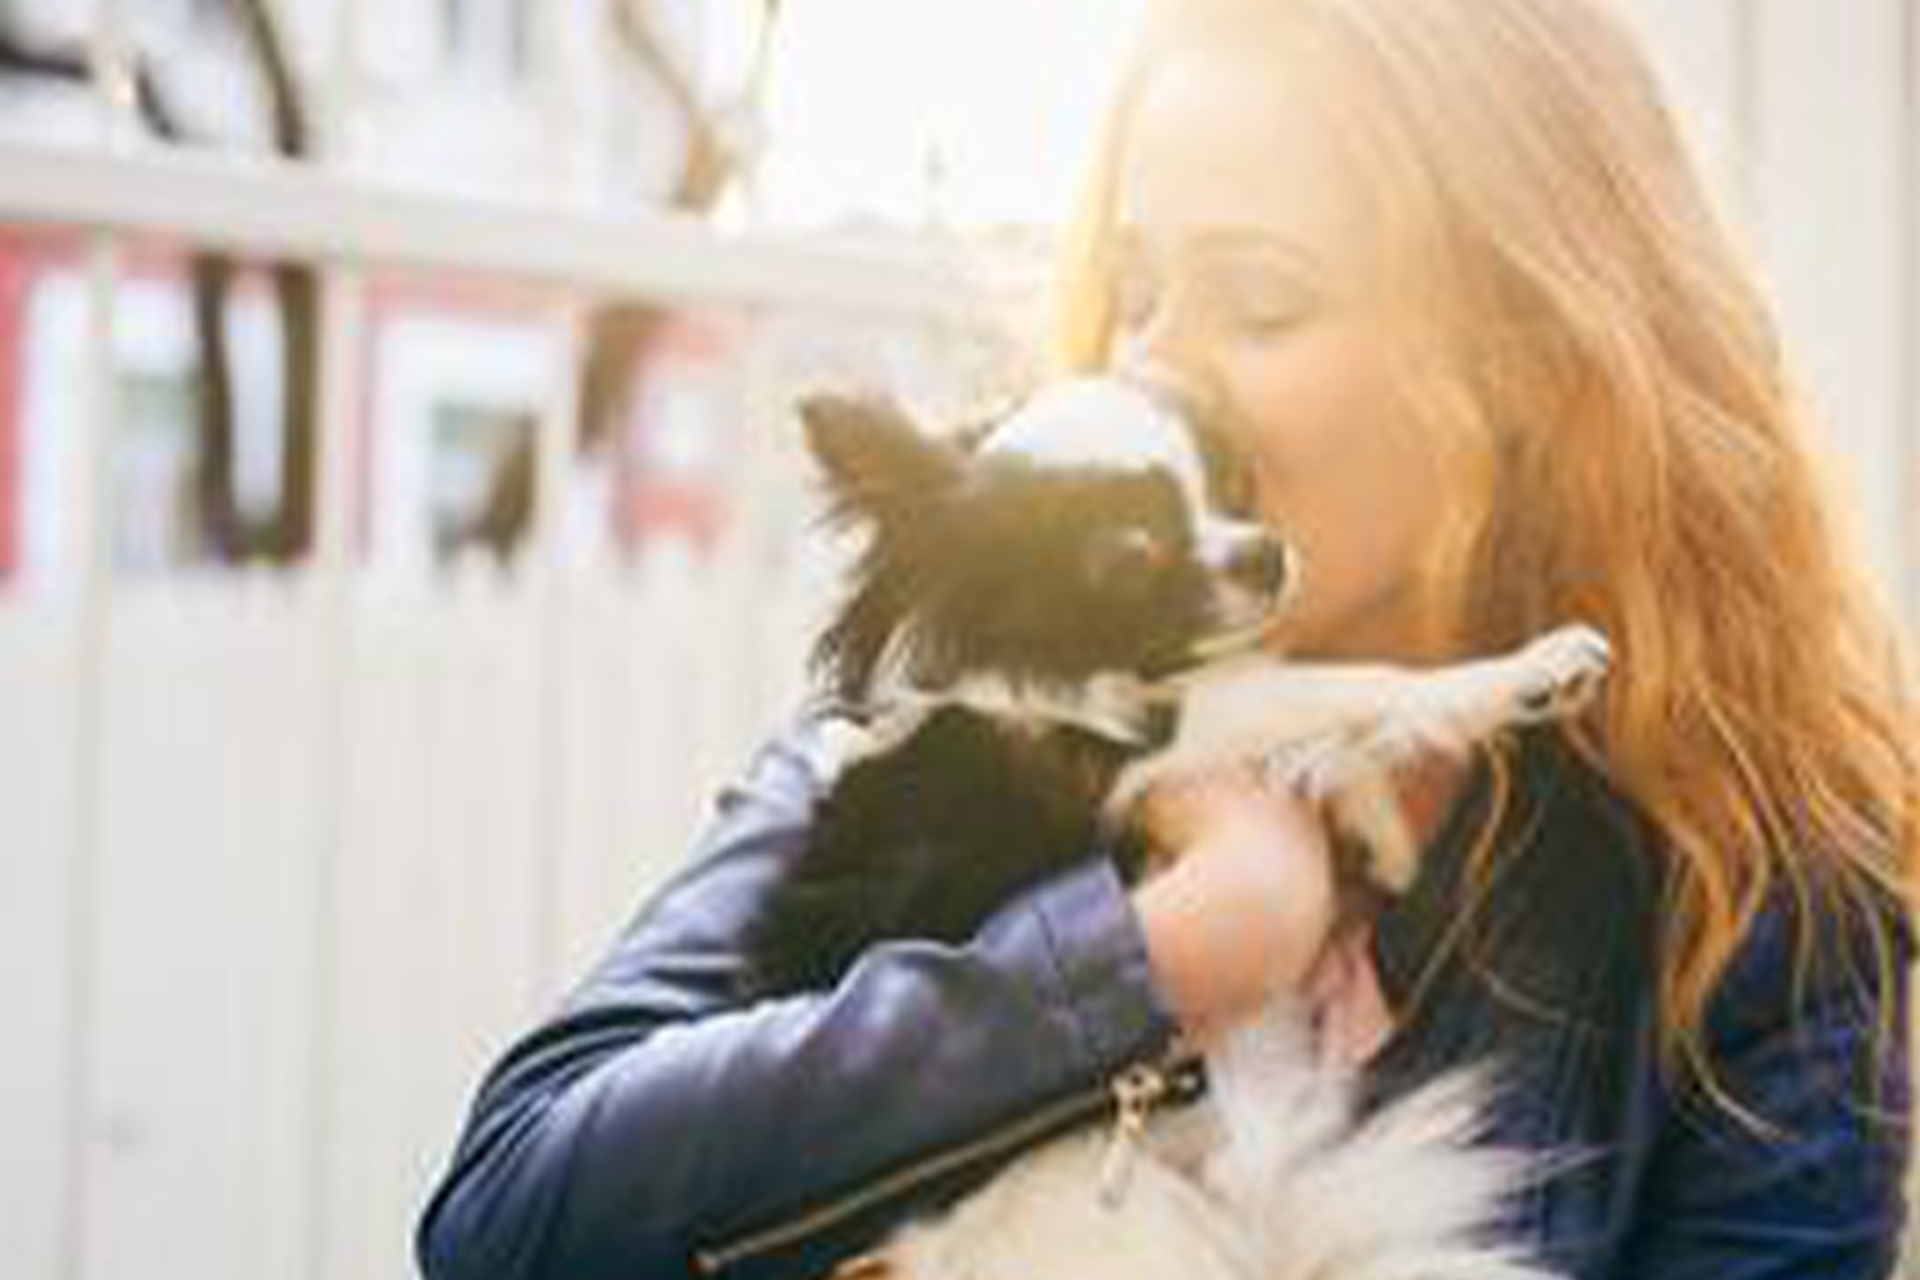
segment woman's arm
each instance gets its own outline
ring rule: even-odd
[[[1091,859],[1006,906],[966,948],[904,942],[876,947],[833,992],[743,1006],[734,995],[744,929],[804,842],[813,803],[824,785],[818,722],[806,723],[762,753],[743,783],[726,791],[696,861],[640,914],[587,982],[552,1020],[515,1044],[482,1086],[454,1159],[423,1216],[416,1241],[422,1269],[433,1280],[534,1280],[539,1277],[653,1280],[703,1273],[735,1243],[857,1193],[858,1214],[830,1213],[823,1224],[721,1269],[726,1275],[809,1274],[858,1245],[899,1197],[864,1198],[881,1178],[1103,1083],[1127,1065],[1158,1054],[1175,1028],[1150,979],[1144,942],[1124,890],[1105,859]]]
[[[1773,1129],[1760,1132],[1711,1100],[1697,1095],[1676,1105],[1654,1152],[1629,1245],[1613,1274],[1636,1280],[1883,1280],[1895,1271],[1905,1215],[1904,1181],[1909,1140],[1908,971],[1913,949],[1905,923],[1888,912],[1885,956],[1865,918],[1823,928],[1811,962],[1802,968],[1796,958],[1796,929],[1785,910],[1766,916],[1716,998],[1709,1020],[1710,1047],[1725,1093]]]

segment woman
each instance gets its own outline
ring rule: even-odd
[[[1514,1209],[1512,1230],[1578,1280],[1888,1276],[1904,1207],[1906,894],[1919,780],[1913,705],[1893,637],[1823,509],[1802,412],[1781,370],[1771,320],[1716,226],[1637,50],[1598,0],[1186,0],[1154,18],[1115,114],[1069,269],[1064,339],[1075,366],[1147,359],[1213,391],[1254,464],[1262,513],[1301,548],[1309,584],[1277,640],[1294,656],[1434,661],[1498,649],[1572,619],[1604,628],[1618,656],[1604,708],[1564,732],[1536,732],[1470,769],[1427,768],[1405,781],[1427,848],[1421,881],[1367,930],[1335,932],[1335,875],[1314,814],[1230,776],[1151,797],[1144,820],[1172,868],[1131,895],[1096,858],[1005,906],[967,948],[879,946],[831,993],[744,1007],[730,996],[742,925],[798,848],[822,781],[814,720],[774,744],[722,802],[699,859],[644,911],[564,1011],[516,1045],[485,1084],[459,1152],[420,1227],[421,1262],[433,1277],[801,1276],[828,1272],[914,1208],[971,1185],[1123,1072],[1291,987],[1320,1003],[1329,1050],[1360,1062],[1383,1097],[1450,1063],[1493,1056],[1505,1069],[1495,1136],[1555,1155],[1560,1170]]]

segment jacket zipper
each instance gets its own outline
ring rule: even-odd
[[[1114,1125],[1101,1166],[1099,1192],[1101,1203],[1110,1209],[1123,1202],[1150,1113],[1175,1087],[1167,1072],[1152,1064],[1137,1064],[1128,1068],[1113,1080],[1110,1086],[1115,1105]]]
[[[1178,1040],[1159,1060],[1133,1064],[1104,1084],[1050,1104],[987,1135],[901,1167],[816,1208],[731,1241],[694,1252],[694,1264],[700,1275],[714,1277],[752,1258],[785,1249],[947,1175],[1003,1152],[1018,1150],[1050,1132],[1067,1128],[1073,1121],[1113,1110],[1116,1126],[1103,1168],[1101,1195],[1109,1196],[1109,1176],[1117,1189],[1110,1194],[1123,1194],[1124,1181],[1148,1114],[1170,1096],[1191,1097],[1198,1080],[1198,1058]]]

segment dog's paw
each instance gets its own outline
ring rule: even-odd
[[[1512,707],[1519,721],[1536,722],[1568,717],[1585,709],[1597,696],[1611,666],[1611,648],[1605,636],[1594,628],[1578,624],[1553,631],[1530,644],[1518,656],[1524,672]]]

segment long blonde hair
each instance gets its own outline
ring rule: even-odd
[[[1596,623],[1612,637],[1619,661],[1603,706],[1574,732],[1577,747],[1654,823],[1671,866],[1660,967],[1664,1050],[1713,1084],[1701,1030],[1708,999],[1767,902],[1784,892],[1825,910],[1908,900],[1920,798],[1920,723],[1898,631],[1833,521],[1808,412],[1790,383],[1766,305],[1714,213],[1636,41],[1601,0],[1167,0],[1150,20],[1130,90],[1123,90],[1062,275],[1061,354],[1074,367],[1102,362],[1112,337],[1113,184],[1131,105],[1158,55],[1185,39],[1252,38],[1314,67],[1313,84],[1336,86],[1343,139],[1377,193],[1410,319],[1400,345],[1412,399],[1449,474],[1450,507],[1424,575],[1430,599],[1466,644],[1493,649],[1574,618]],[[1876,925],[1879,991],[1891,991],[1889,936]]]

